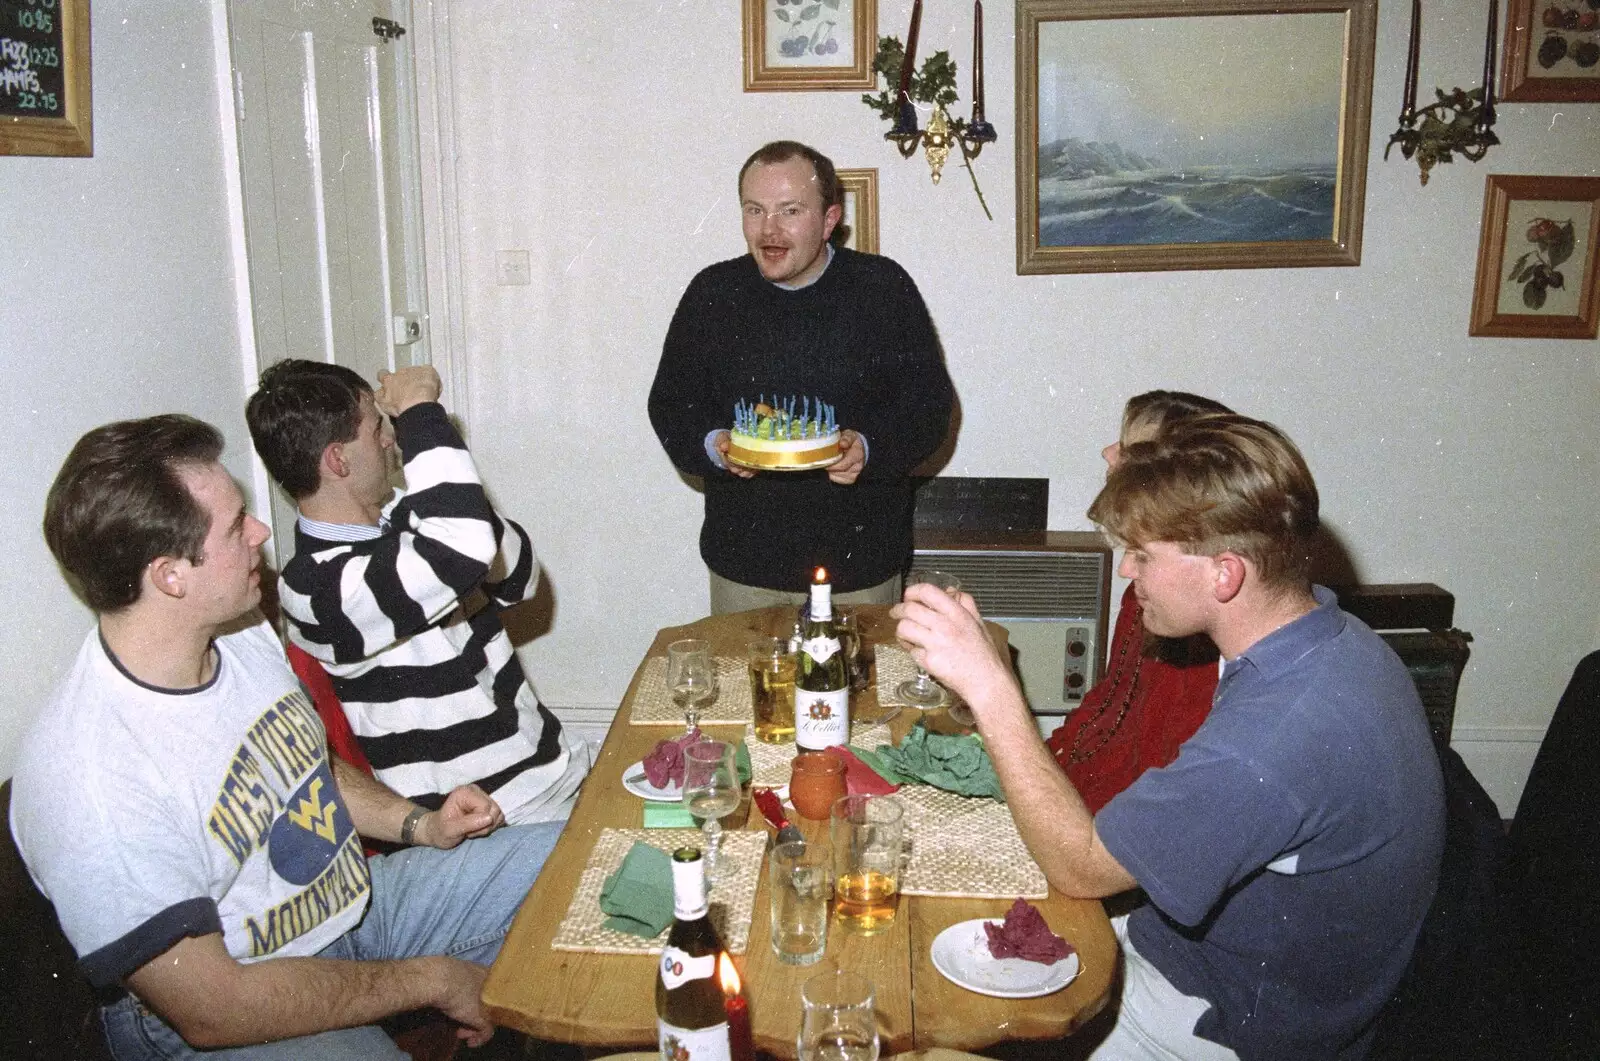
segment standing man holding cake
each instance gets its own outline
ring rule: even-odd
[[[901,576],[911,551],[911,470],[940,446],[949,426],[953,392],[931,320],[912,279],[896,262],[829,243],[844,210],[835,169],[827,156],[795,141],[776,141],[756,151],[739,171],[739,190],[748,254],[709,266],[693,278],[671,321],[649,400],[650,419],[675,468],[706,483],[701,552],[710,572],[712,614],[804,601],[811,569],[826,565],[841,603],[892,603],[900,598]],[[789,401],[825,404],[828,423],[838,425],[840,458],[823,470],[754,470],[727,459],[736,412],[767,402],[782,410]]]

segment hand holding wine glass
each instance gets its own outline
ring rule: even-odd
[[[698,726],[700,710],[714,701],[717,695],[716,674],[711,655],[709,642],[697,639],[686,639],[673,642],[668,646],[667,684],[675,704],[684,711],[688,733],[694,731]]]
[[[916,677],[902,682],[895,689],[896,698],[919,708],[928,709],[936,708],[949,702],[949,695],[918,663]],[[910,572],[906,580],[907,587],[919,584],[935,585],[954,597],[960,590],[960,582],[955,576],[935,570],[917,569]],[[902,640],[901,645],[909,651],[911,647]]]
[[[716,741],[702,741],[687,746],[684,750],[684,778],[682,798],[685,807],[701,825],[705,838],[705,872],[707,881],[714,881],[718,873],[719,847],[722,829],[720,819],[738,808],[742,796],[733,745]]]

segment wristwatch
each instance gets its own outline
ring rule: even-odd
[[[399,838],[401,845],[411,845],[415,843],[414,836],[417,825],[428,812],[426,808],[416,805],[406,816],[401,824]]]

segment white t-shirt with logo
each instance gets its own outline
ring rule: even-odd
[[[11,827],[33,878],[53,904],[87,978],[98,986],[113,984],[185,938],[221,930],[228,952],[239,961],[315,954],[358,922],[370,897],[370,875],[354,825],[334,783],[324,730],[271,628],[265,622],[216,639],[217,667],[211,682],[195,690],[161,690],[136,681],[106,650],[97,630],[89,634],[72,667],[23,742],[14,783]]]

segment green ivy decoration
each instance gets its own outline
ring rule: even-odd
[[[919,70],[914,71],[908,85],[907,93],[912,101],[926,103],[944,112],[956,142],[961,148],[963,165],[968,173],[981,206],[989,220],[993,218],[978,182],[964,138],[968,128],[968,120],[949,115],[948,107],[959,99],[956,87],[957,65],[943,49],[925,58]],[[873,71],[884,78],[889,87],[875,94],[863,94],[862,102],[892,124],[896,118],[898,85],[905,56],[903,43],[896,37],[880,37],[872,67]]]

